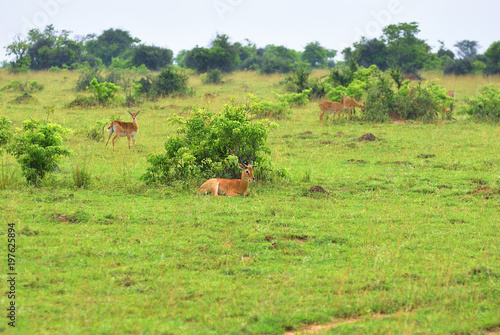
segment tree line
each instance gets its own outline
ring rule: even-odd
[[[245,43],[231,42],[230,37],[224,34],[217,34],[207,47],[197,46],[190,50],[181,50],[175,58],[171,49],[141,43],[140,39],[134,37],[127,31],[113,28],[103,31],[100,35],[90,34],[82,37],[70,38],[71,31],[57,31],[52,24],[43,29],[32,29],[24,39],[20,35],[6,48],[7,54],[15,58],[10,62],[3,65],[15,71],[61,68],[75,69],[83,67],[105,67],[115,69],[142,67],[155,71],[175,63],[179,66],[194,69],[200,74],[216,70],[227,72],[238,70],[254,70],[264,73],[289,73],[299,65],[305,64],[313,68],[326,68],[341,67],[352,60],[361,66],[366,67],[375,64],[382,70],[398,68],[405,74],[417,75],[419,70],[442,70],[446,74],[455,74],[459,75],[479,73],[488,74],[500,73],[500,41],[492,43],[484,54],[477,53],[480,46],[477,41],[464,40],[455,42],[456,53],[449,49],[440,40],[440,48],[434,53],[426,41],[418,38],[419,24],[415,22],[387,25],[379,38],[368,39],[364,37],[359,41],[341,51],[345,61],[336,63],[333,61],[338,51],[325,48],[317,41],[309,42],[301,52],[274,44],[258,47],[247,39]]]

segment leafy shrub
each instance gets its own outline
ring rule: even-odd
[[[309,103],[309,101],[308,97],[312,90],[313,89],[306,89],[299,93],[293,93],[282,95],[278,95],[278,100],[281,102],[290,106],[303,106]]]
[[[94,97],[100,105],[106,105],[110,103],[116,99],[116,93],[119,91],[120,87],[112,83],[107,82],[99,83],[96,78],[93,78],[90,83],[90,86],[86,88],[90,91],[94,93]]]
[[[24,83],[20,81],[14,80],[12,80],[6,85],[1,89],[4,90],[9,90],[13,92],[30,93],[32,93],[40,91],[44,89],[44,86],[40,84],[35,80],[31,81],[26,80]]]
[[[481,89],[481,94],[474,98],[466,98],[465,100],[468,105],[462,111],[472,116],[475,120],[479,121],[483,121],[500,122],[500,90],[492,86],[487,86]]]
[[[311,74],[312,70],[310,66],[306,64],[301,64],[296,66],[295,70],[286,76],[285,81],[288,87],[288,90],[293,92],[300,93],[309,88],[309,75]]]
[[[151,164],[143,178],[148,182],[170,183],[177,180],[186,182],[191,179],[200,180],[213,177],[230,178],[238,178],[241,174],[237,166],[238,156],[251,157],[261,179],[271,179],[285,174],[273,169],[272,164],[269,158],[270,150],[266,144],[269,130],[277,125],[266,122],[251,122],[247,105],[223,105],[223,110],[219,113],[212,113],[202,109],[192,111],[192,117],[186,120],[182,119],[183,125],[180,131],[181,136],[171,137],[165,142],[165,151],[159,154],[151,155],[146,160]]]
[[[105,80],[101,74],[101,70],[99,68],[93,67],[95,68],[90,68],[82,72],[79,77],[77,81],[76,88],[77,91],[85,91],[89,85],[91,81],[95,78],[98,82],[102,82],[105,81]]]
[[[56,124],[44,123],[37,120],[25,120],[22,129],[18,131],[14,137],[13,143],[7,147],[8,152],[15,156],[21,167],[24,176],[29,184],[37,186],[47,173],[54,170],[62,156],[67,156],[71,153],[66,149],[62,147],[64,137],[68,130]]]
[[[222,71],[218,69],[215,69],[203,75],[201,75],[201,79],[204,85],[205,84],[220,84],[224,81],[222,81],[223,77],[223,73]]]
[[[399,89],[396,88],[393,78],[389,75],[379,74],[376,80],[367,91],[365,106],[365,119],[369,121],[382,122],[390,120],[390,118],[397,119],[403,119],[420,120],[426,122],[436,120],[439,114],[443,112],[443,106],[449,106],[452,101],[452,99],[446,95],[446,90],[433,82],[428,82],[422,85],[420,82],[417,86],[409,86],[409,80],[404,81]]]
[[[173,66],[170,66],[160,72],[156,77],[148,76],[145,78],[141,78],[137,83],[142,85],[141,90],[142,93],[147,95],[152,98],[159,97],[165,97],[175,95],[188,95],[192,93],[187,85],[188,80],[188,76],[186,72]]]
[[[246,106],[250,114],[257,117],[262,118],[272,117],[278,119],[285,118],[292,111],[290,111],[288,103],[284,102],[275,103],[267,101],[262,101],[258,98],[251,94],[248,94],[248,100]]]
[[[10,102],[13,104],[27,104],[36,103],[39,101],[29,93],[28,92],[25,92]]]
[[[98,105],[98,103],[94,97],[89,97],[81,95],[77,95],[77,97],[67,105],[71,108],[74,107],[81,107],[86,108],[96,106]]]

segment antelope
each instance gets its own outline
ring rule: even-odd
[[[219,96],[218,92],[217,94],[205,93],[204,96],[205,100],[214,99],[217,97],[219,97]]]
[[[241,195],[246,196],[248,193],[248,187],[250,182],[255,180],[253,173],[253,167],[252,162],[250,158],[248,158],[250,164],[245,165],[242,161],[240,156],[238,164],[241,170],[242,170],[241,179],[225,179],[213,178],[208,180],[201,185],[197,192],[198,195],[203,195],[211,193],[214,196],[219,196],[219,194],[224,194],[229,197]]]
[[[366,106],[362,105],[355,100],[355,98],[348,97],[347,98],[345,94],[339,96],[341,96],[341,102],[344,106],[344,108],[347,108],[349,112],[349,118],[353,117],[352,116],[351,109],[354,111],[354,115],[356,113],[355,108],[356,107],[360,107],[358,108],[364,109],[365,107]]]
[[[340,114],[345,112],[344,111],[344,106],[342,103],[329,101],[323,101],[319,103],[320,110],[321,108],[322,113],[320,116],[320,122],[323,121],[323,117],[324,115],[327,111],[331,111],[333,114],[337,113],[340,121]],[[333,118],[332,121],[333,123]]]
[[[455,99],[455,92],[453,90],[449,90],[447,93],[447,95],[454,99]],[[453,111],[454,103],[452,102],[451,101],[449,111]]]
[[[113,133],[116,133],[112,141],[113,147],[113,152],[115,148],[115,141],[118,137],[122,137],[127,136],[129,149],[130,149],[130,140],[132,137],[133,144],[135,149],[135,136],[138,132],[138,125],[136,120],[136,116],[138,115],[140,111],[135,112],[137,113],[132,113],[129,111],[128,113],[132,116],[133,122],[112,121],[108,128],[110,133],[109,134],[108,139],[106,143],[106,148]]]

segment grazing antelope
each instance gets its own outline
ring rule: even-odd
[[[108,139],[106,143],[106,148],[113,133],[116,133],[112,141],[113,147],[113,152],[114,150],[115,140],[119,137],[127,136],[129,149],[130,149],[130,140],[132,137],[133,144],[135,149],[135,136],[138,132],[138,125],[136,120],[136,116],[138,115],[140,111],[135,112],[137,113],[132,113],[129,111],[128,113],[132,116],[133,122],[112,121],[108,128],[110,132]]]
[[[219,97],[219,96],[218,92],[217,94],[205,93],[204,96],[205,100],[214,99],[217,97]]]
[[[348,97],[347,98],[345,94],[339,96],[341,96],[341,102],[344,106],[345,109],[348,109],[349,117],[350,118],[352,117],[351,108],[354,112],[354,115],[356,112],[355,107],[358,107],[362,109],[362,111],[365,107],[365,105],[362,105],[355,100],[355,98]]]
[[[248,192],[248,187],[250,182],[255,180],[253,173],[253,167],[251,159],[249,157],[249,164],[245,165],[242,161],[240,156],[238,165],[242,171],[241,179],[223,179],[213,178],[208,180],[200,186],[197,192],[198,195],[202,195],[211,193],[214,196],[219,196],[220,194],[224,194],[229,197],[241,195],[246,196]]]
[[[320,116],[320,122],[323,121],[324,116],[327,111],[331,111],[333,114],[337,113],[340,121],[340,114],[345,112],[344,111],[344,106],[342,103],[329,101],[323,101],[319,103],[320,110],[321,108],[322,113]],[[332,121],[333,123],[333,119],[332,117]]]

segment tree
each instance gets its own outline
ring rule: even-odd
[[[487,65],[486,72],[492,74],[496,73],[500,73],[500,41],[499,41],[492,43],[484,55],[486,57],[487,61]]]
[[[127,51],[130,52],[134,44],[140,43],[140,39],[132,37],[129,32],[124,30],[111,28],[111,29],[106,30],[100,35],[97,38],[88,40],[85,44],[86,51],[92,55],[101,59],[103,63],[108,67],[111,63],[113,58],[117,58],[120,57],[126,59],[130,55],[126,55]]]
[[[326,67],[329,58],[334,58],[336,54],[336,50],[329,50],[321,46],[319,42],[318,41],[307,44],[302,55],[302,61],[309,63],[311,67],[315,68],[320,67]]]
[[[15,41],[10,45],[6,47],[7,55],[15,55],[15,60],[10,62],[12,69],[16,71],[25,71],[29,69],[31,65],[31,57],[27,53],[29,49],[29,44],[18,36],[16,41]]]
[[[425,41],[417,38],[416,36],[420,31],[416,22],[412,22],[410,23],[400,23],[396,25],[392,24],[383,29],[384,36],[387,43],[388,62],[390,67],[394,67],[399,66],[404,74],[414,74],[423,67],[425,61],[431,48]]]
[[[157,47],[155,46],[139,45],[133,49],[132,56],[132,64],[137,67],[143,64],[149,69],[154,71],[172,64],[173,57],[173,53],[171,49]]]
[[[387,60],[388,54],[387,47],[383,40],[380,40],[376,38],[371,39],[367,39],[364,37],[362,37],[361,41],[353,44],[355,49],[353,53],[356,58],[359,65],[367,68],[371,65],[375,64],[383,71],[388,68]]]
[[[444,43],[443,41],[438,40],[439,44],[440,42],[440,47],[437,53],[438,58],[442,58],[446,56],[450,58],[450,59],[454,59],[455,58],[455,54],[450,50],[445,48]]]
[[[478,42],[477,41],[463,40],[458,42],[454,45],[458,50],[458,56],[464,59],[470,59],[474,58],[477,54],[477,51],[480,46]]]
[[[228,35],[222,34],[224,35],[217,35],[215,39],[211,43],[210,48],[196,47],[185,54],[184,61],[186,67],[196,69],[198,73],[204,73],[214,69],[218,69],[224,72],[230,72],[236,69],[237,66],[240,62],[238,45],[230,44]]]

